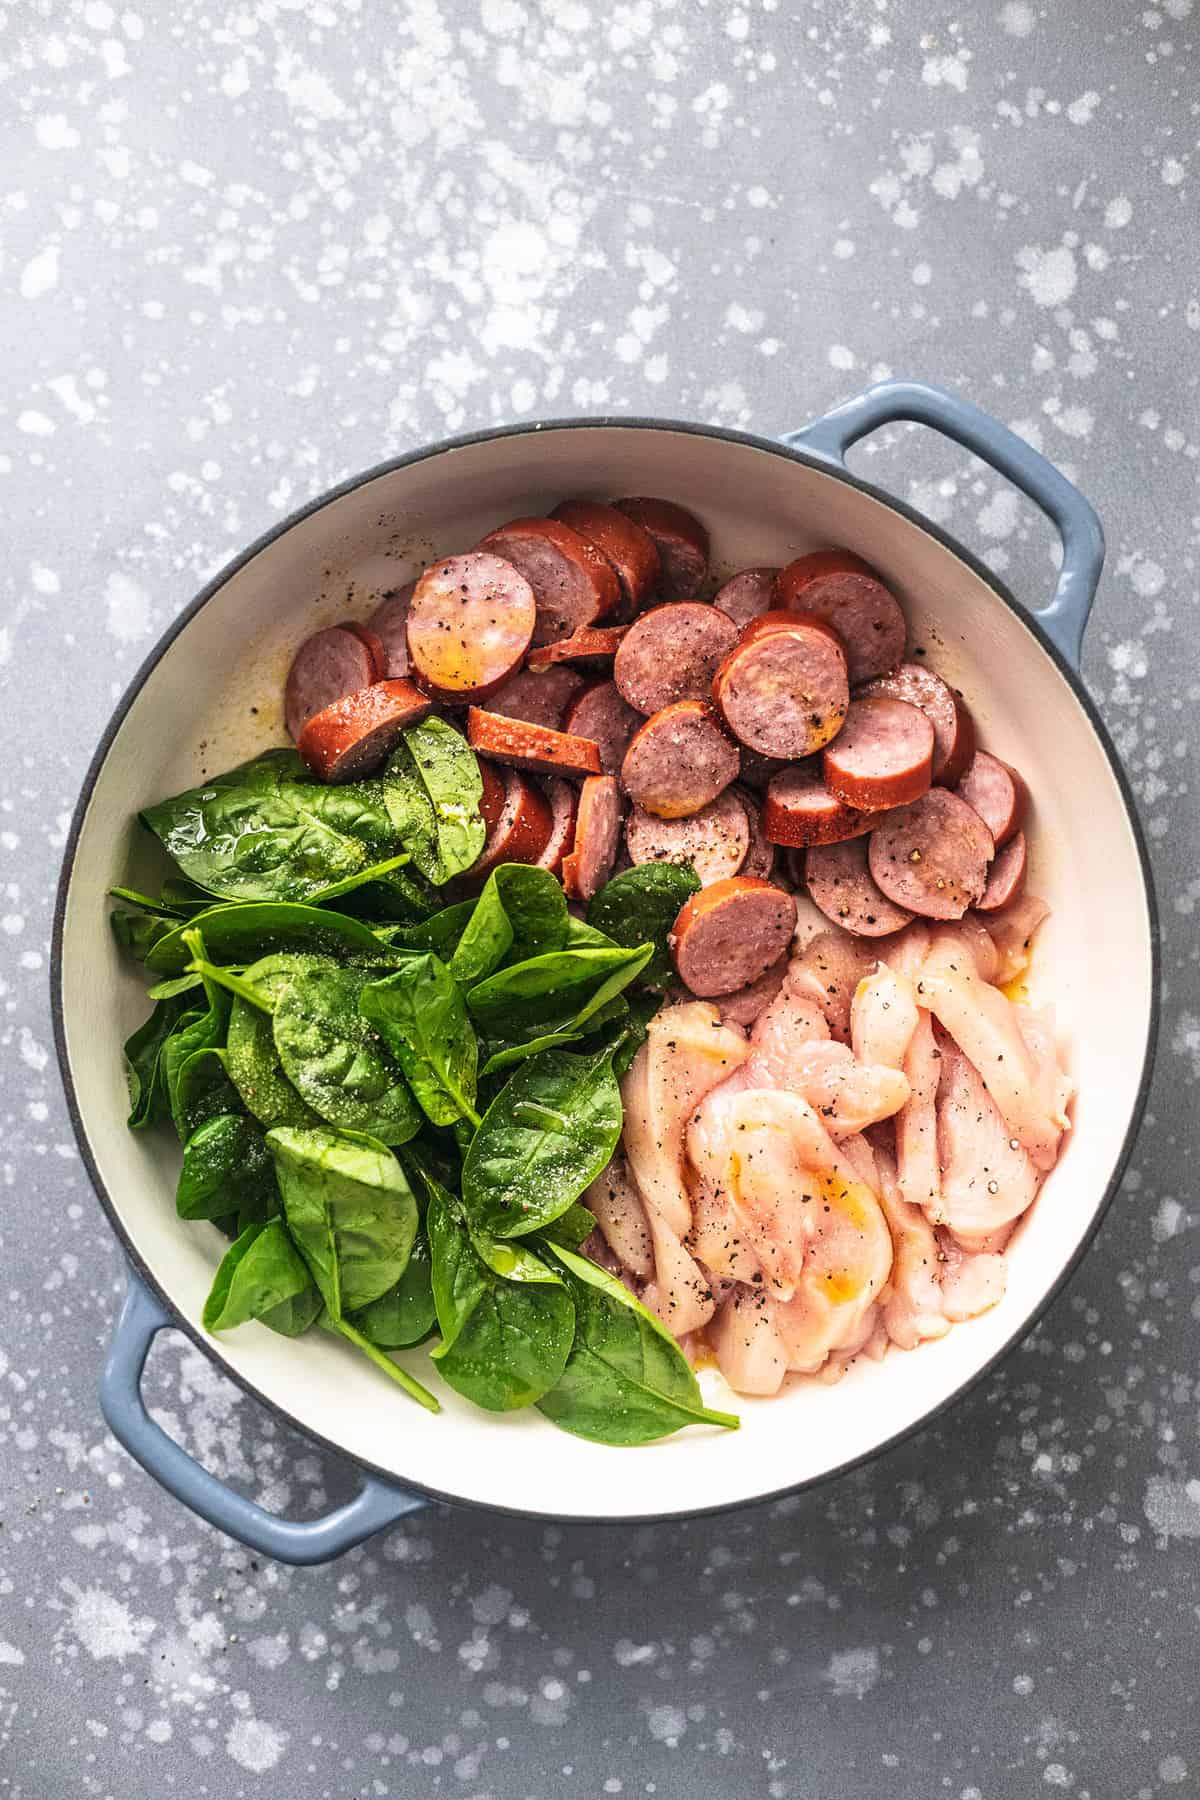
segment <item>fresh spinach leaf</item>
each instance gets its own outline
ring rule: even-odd
[[[448,1125],[460,1118],[479,1123],[474,1109],[477,1075],[477,1041],[466,1015],[461,993],[444,962],[429,953],[405,955],[396,973],[363,987],[359,1004],[362,1015],[379,1033],[403,1071],[425,1115],[436,1125]]]
[[[442,1342],[431,1354],[447,1384],[478,1406],[499,1413],[532,1404],[557,1382],[565,1366],[574,1331],[573,1308],[569,1294],[557,1272],[523,1246],[496,1243],[485,1234],[471,1235],[460,1206],[443,1190],[431,1197],[427,1212],[432,1264],[432,1284]]]
[[[312,894],[308,903],[315,907],[321,907],[369,883],[379,882],[408,863],[411,859],[406,851],[395,856],[370,865]]]
[[[194,927],[202,931],[208,956],[217,963],[245,964],[275,952],[294,949],[303,953],[386,963],[390,960],[387,949],[364,922],[341,913],[304,904],[279,902],[252,902],[215,906],[173,929],[153,946],[146,966],[162,974],[177,975],[185,971],[191,958],[184,940],[185,931]]]
[[[179,1022],[182,1010],[177,1000],[165,999],[158,1001],[149,1017],[125,1042],[124,1053],[130,1108],[126,1124],[133,1131],[146,1129],[170,1114],[170,1107],[163,1069],[163,1055],[165,1046]]]
[[[461,936],[450,963],[451,971],[460,985],[470,988],[497,969],[504,960],[523,961],[564,946],[569,918],[563,886],[549,870],[523,864],[502,864],[491,872],[481,892],[469,922]]]
[[[321,1126],[320,1117],[300,1096],[285,1075],[275,1044],[272,1017],[247,1001],[239,998],[233,1000],[229,1019],[226,1049],[227,1070],[246,1108],[269,1129],[276,1126]],[[295,975],[310,968],[332,966],[326,959],[283,953],[263,958],[245,970],[246,979],[275,1004]]]
[[[115,909],[110,915],[110,925],[119,948],[134,960],[145,963],[155,946],[173,931],[175,922],[166,917]]]
[[[410,951],[429,951],[444,957],[455,949],[476,908],[476,900],[467,899],[443,908],[432,916],[414,925],[386,925],[376,928],[376,936],[387,946]]]
[[[641,973],[642,985],[662,990],[675,980],[667,939],[681,908],[690,897],[700,891],[701,883],[691,866],[652,861],[627,870],[615,876],[597,892],[587,908],[587,925],[599,930],[618,943],[629,946],[651,942],[655,953]]]
[[[212,1332],[230,1329],[255,1318],[288,1336],[298,1336],[318,1316],[323,1303],[305,1262],[294,1247],[281,1219],[248,1225],[230,1247],[219,1266],[201,1316],[206,1329]]]
[[[442,719],[429,718],[405,731],[390,760],[384,778],[385,800],[394,826],[417,866],[438,887],[470,868],[482,851],[487,833],[480,810],[482,782],[476,757],[463,736]]]
[[[350,1323],[375,1345],[386,1349],[404,1348],[420,1343],[429,1335],[436,1322],[436,1310],[432,1291],[430,1250],[426,1234],[420,1230],[415,1240],[408,1264],[397,1282],[385,1293],[353,1316]]]
[[[695,1377],[678,1345],[662,1325],[618,1280],[596,1265],[560,1245],[551,1252],[565,1276],[575,1304],[576,1330],[572,1348],[559,1383],[537,1404],[546,1417],[574,1435],[610,1445],[641,1445],[695,1423],[737,1428],[737,1416],[706,1409]]]
[[[192,1008],[181,1015],[175,1028],[165,1042],[162,1054],[162,1072],[173,1122],[182,1142],[190,1135],[189,1124],[181,1098],[180,1079],[185,1063],[199,1051],[221,1047],[225,1044],[230,1012],[230,1000],[222,988],[204,978],[205,1008]],[[199,931],[193,928],[186,932],[193,957],[202,958],[204,953],[203,939]]]
[[[148,895],[138,890],[118,885],[108,888],[109,897],[120,900],[144,913],[175,922],[187,917],[194,908],[190,906],[173,904],[158,897]]]
[[[327,1311],[335,1322],[375,1301],[401,1277],[410,1256],[419,1220],[416,1201],[401,1165],[387,1150],[350,1140],[333,1131],[276,1128],[267,1135],[289,1231],[320,1289]]]
[[[596,1225],[596,1218],[584,1205],[576,1203],[563,1214],[546,1226],[539,1237],[576,1251],[589,1238]]]
[[[571,913],[568,919],[568,931],[563,948],[614,948],[614,940]]]
[[[176,1192],[177,1216],[186,1219],[219,1220],[233,1211],[244,1223],[265,1221],[278,1212],[278,1194],[273,1162],[260,1124],[245,1114],[221,1114],[194,1128],[184,1147],[182,1165]]]
[[[147,990],[147,997],[153,1000],[172,998],[183,994],[200,990],[203,985],[203,978],[199,972],[172,977],[167,977],[156,983]]]
[[[463,1162],[462,1199],[473,1228],[505,1239],[541,1229],[568,1210],[612,1157],[623,1123],[620,1093],[611,1065],[615,1046],[610,1044],[587,1056],[556,1049],[542,1052],[519,1067],[486,1111]]]
[[[321,1117],[341,1129],[368,1132],[387,1144],[404,1143],[418,1131],[423,1119],[399,1067],[376,1030],[359,1011],[359,1000],[373,973],[360,968],[325,966],[296,971],[276,1000],[273,1021],[274,1042],[282,1070],[297,1092]]]
[[[630,950],[581,949],[558,954],[573,960],[572,977],[577,971],[590,979],[582,983],[570,979],[560,987],[550,987],[542,998],[514,999],[503,1010],[491,999],[479,1025],[488,1032],[488,1056],[484,1072],[490,1074],[548,1048],[573,1041],[625,1016],[628,1009],[622,995],[654,953],[649,944]],[[502,971],[481,987],[502,982],[505,976],[542,965],[548,960],[540,957],[533,962]],[[468,1003],[474,1010],[476,989],[468,997]]]
[[[216,1046],[208,1046],[189,1055],[179,1068],[176,1080],[176,1100],[184,1141],[209,1120],[223,1114],[238,1114],[244,1110],[241,1098],[229,1075],[226,1049]]]

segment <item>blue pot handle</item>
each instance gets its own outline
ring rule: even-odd
[[[1039,624],[1074,671],[1078,672],[1084,633],[1103,564],[1105,549],[1100,519],[1087,499],[1042,455],[996,419],[953,393],[921,382],[897,380],[881,383],[798,431],[784,434],[783,441],[842,466],[848,449],[864,437],[893,422],[906,421],[924,424],[952,439],[1012,481],[1056,525],[1064,548],[1058,585],[1051,604],[1035,613]]]
[[[111,1432],[140,1465],[169,1492],[211,1524],[256,1552],[289,1564],[312,1565],[330,1561],[378,1531],[427,1504],[425,1500],[369,1476],[356,1498],[321,1519],[292,1521],[271,1514],[206,1471],[149,1416],[141,1390],[141,1379],[149,1348],[156,1333],[176,1322],[131,1268],[127,1294],[112,1339],[100,1386],[100,1407]]]

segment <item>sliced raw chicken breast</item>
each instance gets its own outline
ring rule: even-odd
[[[618,1150],[608,1166],[583,1194],[582,1202],[594,1215],[603,1238],[622,1266],[642,1280],[650,1280],[654,1270],[653,1245],[644,1203],[630,1175],[624,1155]]]
[[[987,915],[986,928],[997,953],[997,968],[990,979],[1003,987],[1025,974],[1031,961],[1033,941],[1040,926],[1051,912],[1045,901],[1030,893],[1024,893],[1002,909]]]
[[[814,1003],[785,988],[755,1023],[751,1036],[751,1055],[741,1074],[750,1084],[774,1085],[799,1094],[816,1110],[834,1137],[843,1138],[895,1113],[908,1097],[908,1080],[898,1068],[860,1063],[847,1045],[829,1040],[827,1024]]]
[[[966,1249],[985,1248],[993,1234],[1019,1217],[1035,1199],[1040,1176],[1026,1148],[1016,1139],[972,1062],[955,1045],[943,1044],[937,1135],[940,1166],[941,1219]]]
[[[922,1008],[905,1057],[904,1070],[910,1085],[910,1097],[896,1117],[895,1136],[899,1190],[904,1201],[920,1208],[932,1222],[942,1217],[938,1153],[936,1104],[941,1071],[941,1054],[936,1041],[931,1016]]]
[[[862,978],[856,988],[851,1007],[851,1044],[855,1058],[861,1063],[882,1065],[902,1071],[907,1050],[918,1023],[918,1010],[909,980],[897,975],[887,963],[881,963],[873,973]]]
[[[893,1239],[894,1257],[889,1284],[881,1302],[882,1318],[890,1340],[904,1350],[914,1349],[918,1343],[944,1336],[951,1324],[945,1312],[939,1246],[933,1228],[921,1208],[903,1198],[894,1163],[882,1153],[876,1153],[880,1179],[879,1198]]]
[[[759,1288],[738,1285],[724,1301],[708,1330],[708,1339],[724,1379],[740,1394],[765,1396],[777,1393],[787,1372],[787,1350],[775,1321],[775,1308]]]

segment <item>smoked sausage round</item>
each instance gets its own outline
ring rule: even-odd
[[[702,999],[732,994],[759,980],[786,952],[796,925],[797,911],[794,897],[771,883],[744,875],[715,882],[689,898],[678,915],[668,940],[676,971],[687,988]]]
[[[877,885],[897,906],[933,919],[957,919],[983,896],[995,847],[987,826],[970,805],[957,794],[937,786],[911,804],[889,813],[871,833],[869,844],[869,867]]]
[[[817,616],[834,628],[845,646],[850,682],[856,684],[894,669],[903,656],[907,632],[906,620],[897,600],[866,562],[846,550],[826,550],[798,558],[781,570],[777,582],[779,604]]]
[[[450,704],[486,699],[498,690],[519,667],[532,639],[536,610],[533,589],[517,569],[497,555],[479,551],[440,559],[418,577],[408,610],[407,643],[413,674],[419,685],[434,697]]]
[[[536,599],[535,647],[556,641],[614,611],[620,602],[620,588],[614,568],[593,544],[558,519],[527,517],[513,520],[487,534],[476,548],[508,560],[527,580]]]
[[[708,706],[697,700],[685,700],[666,706],[648,718],[631,740],[621,764],[621,783],[632,799],[645,810],[668,820],[694,814],[717,797],[738,776],[740,761],[738,749],[725,734]]]
[[[823,771],[826,784],[838,799],[861,810],[880,810],[908,803],[920,797],[930,786],[934,744],[933,728],[924,712],[907,702],[883,697],[869,697],[851,701],[842,729],[823,753]]]

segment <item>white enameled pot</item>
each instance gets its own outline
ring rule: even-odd
[[[224,571],[169,629],[122,699],[85,781],[66,854],[55,932],[53,979],[59,1057],[82,1154],[132,1265],[131,1292],[105,1369],[101,1403],[116,1434],[161,1481],[212,1522],[268,1554],[309,1563],[335,1554],[431,1496],[564,1520],[662,1518],[733,1506],[808,1485],[871,1455],[946,1406],[1025,1333],[1088,1242],[1115,1186],[1143,1104],[1156,1021],[1156,932],[1151,887],[1136,819],[1114,752],[1076,673],[1079,644],[1104,552],[1093,509],[1047,462],[996,422],[950,395],[914,383],[886,383],[783,443],[674,422],[599,419],[493,431],[426,449],[363,475],[286,521]],[[139,808],[284,739],[281,688],[294,646],[315,628],[358,616],[435,555],[467,547],[505,517],[541,513],[568,494],[661,493],[695,510],[710,529],[717,567],[780,563],[822,545],[845,545],[870,561],[898,594],[933,666],[966,694],[987,747],[1021,767],[1033,794],[1031,887],[1052,904],[1030,980],[1034,1002],[1053,1001],[1078,1094],[1067,1148],[1011,1249],[1008,1291],[998,1308],[916,1351],[857,1366],[837,1385],[803,1382],[771,1401],[733,1400],[714,1370],[701,1376],[710,1403],[741,1412],[739,1434],[692,1429],[644,1450],[607,1449],[563,1435],[534,1412],[499,1418],[474,1409],[440,1385],[423,1350],[405,1356],[445,1403],[437,1418],[407,1403],[367,1362],[321,1333],[290,1342],[255,1324],[215,1339],[202,1332],[201,1309],[224,1244],[215,1228],[178,1221],[173,1202],[179,1148],[164,1134],[129,1134],[120,1044],[145,1014],[144,982],[115,949],[104,891],[158,873],[154,844],[134,823]],[[182,1326],[227,1373],[293,1425],[362,1466],[359,1498],[321,1522],[277,1521],[206,1474],[148,1418],[138,1384],[149,1341],[164,1324]],[[1065,542],[1061,581],[1051,605],[1034,616],[952,539],[846,470],[843,452],[865,433],[902,418],[937,427],[1015,481],[1057,524]]]

